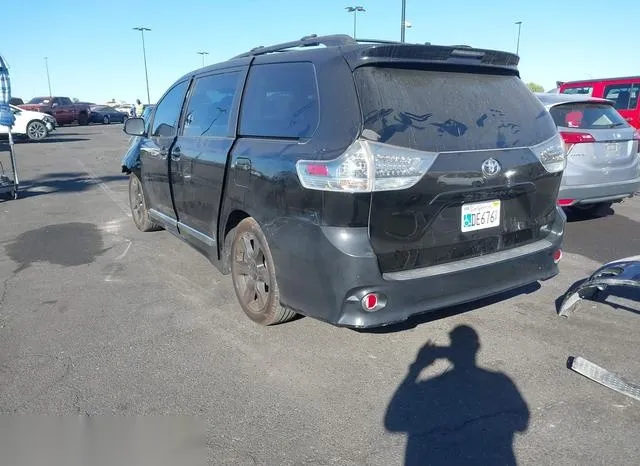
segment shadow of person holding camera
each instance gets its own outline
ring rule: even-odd
[[[438,347],[428,342],[419,352],[406,377],[396,391],[388,407],[385,418],[385,429],[394,432],[403,432],[407,434],[405,465],[476,464],[512,465],[516,464],[513,448],[514,433],[527,431],[530,409],[510,378],[502,373],[487,370],[476,366],[476,356],[480,347],[479,336],[472,327],[461,325],[450,331],[451,346],[447,347]],[[422,371],[439,359],[447,359],[450,363],[449,368],[436,377],[422,381],[418,379]]]

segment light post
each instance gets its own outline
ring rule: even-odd
[[[46,72],[48,84],[49,93],[49,97],[52,97],[52,93],[51,89],[50,78],[48,63],[48,57],[44,57],[45,62]]]
[[[142,41],[143,55],[145,71],[145,75],[147,95],[148,104],[150,104],[150,96],[149,89],[148,74],[146,58],[146,51],[144,37],[144,32],[147,31],[151,31],[151,29],[149,28],[143,27],[139,26],[141,27],[134,27],[133,30],[136,30],[141,32]]]
[[[402,0],[401,19],[401,42],[404,43],[405,41],[406,18],[406,0]]]
[[[345,10],[350,13],[353,13],[353,35],[354,39],[356,39],[357,17],[357,13],[360,12],[364,12],[366,11],[364,7],[360,6],[348,6],[350,7],[345,7]]]
[[[517,44],[516,55],[519,55],[519,49],[520,37],[522,21],[518,21],[514,23],[519,26],[518,27]]]
[[[202,56],[202,67],[206,66],[205,65],[205,55],[208,55],[209,53],[205,51],[201,51],[196,53]]]

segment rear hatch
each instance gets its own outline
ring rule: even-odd
[[[551,108],[550,112],[566,144],[568,159],[563,181],[567,186],[611,183],[629,180],[637,177],[639,160],[637,156],[638,148],[637,133],[608,102],[573,102],[557,105]]]
[[[549,114],[514,72],[488,70],[473,67],[417,69],[395,67],[363,66],[355,70],[354,74],[364,118],[363,137],[412,153],[433,153],[430,164],[413,185],[405,189],[372,192],[369,229],[371,243],[383,272],[392,272],[436,265],[502,251],[533,242],[546,236],[555,217],[556,198],[564,165],[564,156],[554,123]],[[549,170],[541,163],[541,157],[554,151],[563,159]]]

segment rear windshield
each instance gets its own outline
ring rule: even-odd
[[[359,93],[364,119],[365,136],[385,143],[427,151],[442,152],[532,146],[552,137],[556,131],[553,121],[537,98],[527,88],[517,76],[512,76],[376,67],[361,67],[354,73]]]
[[[588,129],[602,129],[627,126],[627,124],[623,117],[609,104],[599,103],[571,103],[554,106],[550,110],[551,115],[558,127]]]

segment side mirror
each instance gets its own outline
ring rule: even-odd
[[[125,133],[131,136],[145,136],[145,121],[141,118],[137,117],[135,118],[130,118],[125,121],[124,128]]]
[[[52,108],[54,108],[60,105],[57,103],[53,103],[52,106]]]

